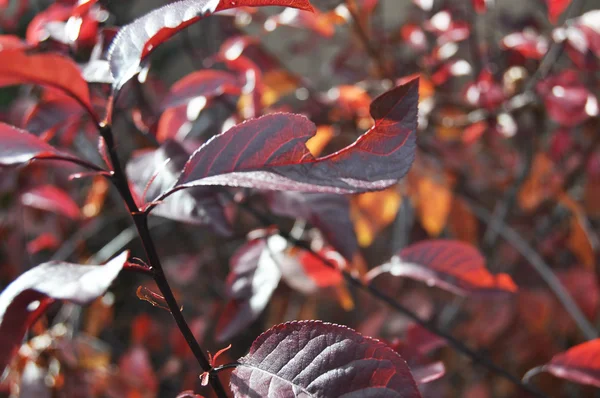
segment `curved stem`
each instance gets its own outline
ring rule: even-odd
[[[110,125],[101,125],[100,130],[101,135],[105,141],[107,150],[113,169],[111,179],[125,203],[131,215],[147,256],[148,264],[151,268],[154,280],[164,298],[177,325],[201,367],[205,372],[210,372],[212,367],[186,321],[182,313],[166,277],[148,227],[147,213],[141,212],[134,200],[127,178],[120,163],[115,147],[114,139]],[[209,381],[214,391],[219,398],[226,398],[227,394],[216,373],[211,372]]]

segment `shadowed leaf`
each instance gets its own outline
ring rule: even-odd
[[[217,337],[219,341],[226,341],[243,330],[261,314],[268,304],[272,294],[279,284],[281,277],[281,272],[278,265],[277,257],[281,257],[282,252],[285,248],[285,241],[281,245],[281,237],[277,241],[270,238],[268,240],[262,239],[249,242],[235,253],[231,260],[231,269],[226,282],[227,295],[230,299],[221,315],[217,325]]]
[[[135,191],[144,204],[152,202],[158,198],[164,191],[172,187],[189,155],[181,145],[174,141],[168,141],[156,150],[143,152],[135,154],[128,164],[126,170]],[[231,235],[231,229],[214,190],[209,187],[196,187],[191,189],[179,191],[168,197],[152,210],[152,214],[187,223],[209,225],[218,233],[224,235]]]

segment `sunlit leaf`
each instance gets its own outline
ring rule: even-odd
[[[270,397],[299,395],[325,397],[346,396],[397,397],[407,398],[421,397],[406,362],[389,347],[378,341],[361,335],[346,327],[314,321],[287,323],[275,326],[257,338],[252,345],[249,354],[239,359],[239,364],[233,372],[231,378],[231,387],[235,397],[256,396]],[[279,358],[275,362],[271,358]]]
[[[600,339],[596,339],[574,346],[565,352],[555,355],[550,362],[542,366],[530,370],[525,377],[527,379],[541,372],[548,372],[557,377],[572,381],[576,383],[591,385],[600,388]]]
[[[485,260],[475,247],[459,241],[445,240],[430,240],[414,244],[402,250],[387,263],[373,269],[366,275],[369,281],[382,274],[389,274],[395,276],[405,277],[421,281],[430,286],[436,286],[442,289],[461,295],[466,295],[474,293],[497,292],[514,292],[518,289],[509,275],[505,274],[492,275],[485,267]]]
[[[20,276],[0,293],[0,333],[2,337],[0,345],[0,368],[3,370],[20,344],[27,329],[47,308],[51,303],[57,300],[64,300],[83,305],[90,302],[105,292],[121,270],[127,261],[128,253],[125,252],[104,265],[84,265],[61,262],[53,262],[45,263],[31,269]]]
[[[248,121],[214,137],[196,151],[187,163],[178,182],[178,188],[203,185],[225,185],[275,190],[314,192],[349,193],[380,190],[392,185],[406,174],[414,158],[417,96],[418,83],[414,82],[394,89],[377,98],[371,105],[371,113],[376,121],[375,125],[352,144],[336,153],[315,159],[305,146],[305,142],[316,133],[316,126],[303,116],[288,114],[272,114]]]
[[[261,6],[283,6],[294,7],[306,10],[313,10],[308,0],[182,0],[154,10],[144,16],[121,28],[110,48],[108,58],[114,79],[113,88],[118,89],[139,71],[140,64],[155,48],[181,30],[203,18],[215,12],[232,8],[246,6],[256,7]]]

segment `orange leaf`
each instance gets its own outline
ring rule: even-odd
[[[378,233],[393,222],[402,203],[402,197],[397,191],[394,186],[385,190],[366,193],[354,196],[351,201],[351,215],[353,220],[358,241],[361,247],[366,247],[370,246]]]

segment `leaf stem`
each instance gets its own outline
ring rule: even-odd
[[[147,213],[140,211],[134,199],[126,176],[124,172],[117,154],[111,126],[106,124],[100,126],[100,134],[105,141],[107,150],[113,169],[111,179],[125,203],[131,215],[147,256],[148,263],[152,270],[153,278],[165,300],[176,323],[202,369],[207,372],[211,371],[212,367],[181,312],[175,297],[165,275],[149,229]],[[227,394],[216,373],[210,372],[210,383],[218,398],[226,398]]]

